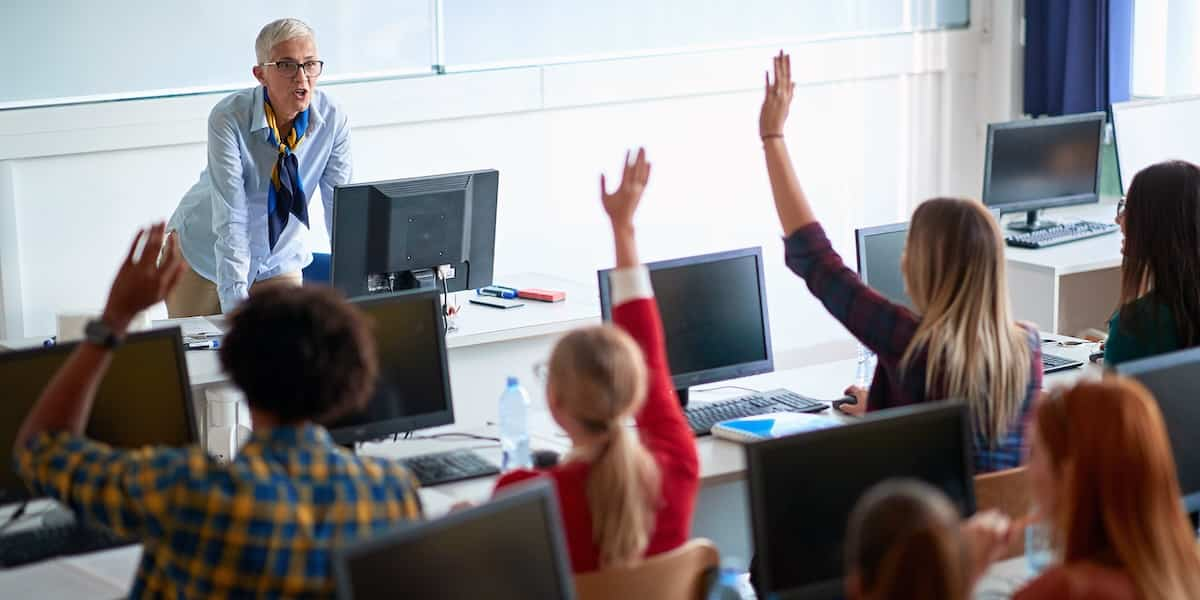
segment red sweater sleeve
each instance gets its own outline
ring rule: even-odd
[[[645,357],[648,377],[647,397],[636,418],[640,436],[644,444],[655,457],[664,478],[664,499],[670,500],[673,484],[681,483],[693,490],[692,497],[686,504],[692,506],[699,476],[699,463],[694,438],[685,418],[671,381],[665,346],[665,337],[657,304],[653,298],[639,298],[621,304],[613,308],[613,322],[631,335],[641,348]]]

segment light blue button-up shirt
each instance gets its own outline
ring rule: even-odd
[[[197,274],[216,283],[222,311],[227,313],[246,298],[251,283],[304,269],[312,260],[304,225],[291,215],[273,250],[268,245],[267,203],[271,174],[279,149],[268,141],[269,132],[264,109],[262,86],[234,93],[218,102],[210,114],[207,148],[208,163],[195,185],[185,194],[167,226],[177,231],[184,257]],[[351,176],[350,134],[347,116],[321,89],[314,89],[311,102],[308,129],[296,152],[301,184],[310,201],[318,185],[324,206],[327,231],[332,231],[333,186],[348,183]]]

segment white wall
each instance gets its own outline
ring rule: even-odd
[[[596,195],[600,171],[615,172],[626,147],[646,145],[655,168],[639,223],[644,259],[651,260],[760,244],[769,258],[768,288],[775,345],[783,361],[818,348],[848,352],[850,339],[785,268],[757,134],[761,82],[772,48],[756,48],[691,55],[469,73],[405,80],[327,86],[349,111],[354,128],[355,178],[360,181],[495,167],[501,174],[496,273],[538,271],[590,283],[597,268],[611,263],[611,249]],[[977,6],[972,30],[814,43],[789,48],[799,83],[787,134],[798,172],[839,250],[853,261],[852,228],[906,219],[915,201],[936,194],[978,195],[983,124],[1009,108],[980,100],[976,90],[1008,86],[1012,75],[997,56],[1012,55],[1012,38],[995,47],[988,23],[997,18],[1011,25],[1016,11],[1010,0]],[[168,216],[204,165],[204,122],[214,96],[189,97],[0,112],[0,336],[50,335],[57,310],[99,306],[135,226]]]

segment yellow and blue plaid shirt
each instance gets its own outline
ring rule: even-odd
[[[35,494],[55,498],[88,520],[106,526],[119,535],[143,541],[144,551],[130,597],[206,598],[231,596],[294,597],[333,596],[331,554],[336,547],[381,533],[402,522],[423,517],[415,480],[398,462],[358,456],[335,445],[326,430],[313,424],[256,431],[231,464],[218,464],[198,447],[121,450],[64,432],[37,436],[16,458],[17,468]]]

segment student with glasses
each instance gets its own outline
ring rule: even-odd
[[[1111,366],[1127,361],[1172,351],[1200,344],[1200,197],[1200,168],[1188,162],[1169,161],[1150,166],[1138,173],[1130,184],[1127,197],[1120,200],[1116,221],[1125,237],[1122,243],[1121,291],[1119,307],[1109,322],[1109,332],[1105,347],[1105,364]]]
[[[346,115],[329,96],[316,89],[324,64],[318,53],[313,30],[297,19],[281,19],[265,25],[255,43],[257,61],[252,71],[260,85],[231,94],[217,103],[208,120],[207,165],[197,182],[184,196],[167,226],[180,243],[187,266],[179,284],[165,301],[171,318],[229,312],[247,297],[250,288],[301,284],[301,271],[312,259],[305,232],[309,228],[308,203],[319,188],[324,206],[327,231],[332,229],[333,186],[349,182],[351,174],[350,132]]]

